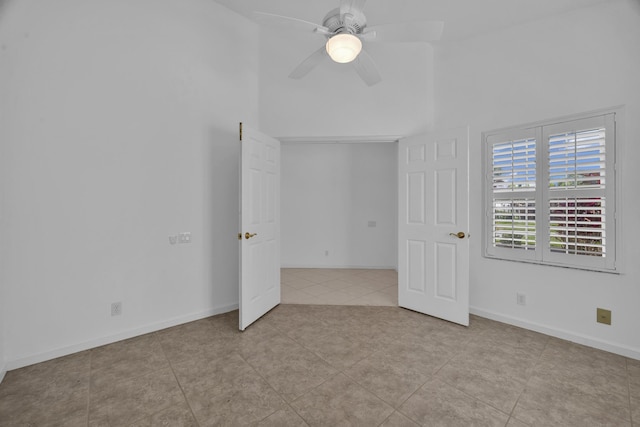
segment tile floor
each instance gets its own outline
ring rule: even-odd
[[[237,331],[238,311],[201,320],[9,372],[0,386],[0,426],[325,426],[633,426],[640,426],[640,362],[474,316],[467,328],[396,307],[382,306],[306,305],[282,304],[243,332]]]
[[[397,283],[397,272],[393,270],[355,269],[281,269],[281,299],[283,303],[296,304],[347,305],[398,306]]]

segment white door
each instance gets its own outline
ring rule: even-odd
[[[445,132],[415,136],[399,140],[399,217],[398,278],[399,306],[468,326],[469,320],[469,270],[468,208],[468,127]]]
[[[241,152],[240,219],[241,231],[238,235],[240,246],[239,328],[243,330],[274,307],[280,303],[280,141],[246,127],[240,123]]]

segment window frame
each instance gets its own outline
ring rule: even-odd
[[[621,242],[620,223],[620,194],[619,163],[622,134],[623,106],[608,109],[489,131],[482,132],[482,163],[483,183],[482,200],[484,213],[483,226],[483,254],[484,258],[523,262],[612,273],[621,273],[621,263],[618,255]],[[578,198],[578,194],[594,194],[597,190],[554,190],[550,188],[549,168],[550,156],[550,146],[549,137],[561,132],[581,131],[595,125],[605,127],[605,182],[604,189],[605,205],[604,222],[606,233],[605,256],[590,256],[559,253],[551,250],[550,211],[550,200],[559,195],[570,196]],[[522,190],[502,191],[494,192],[494,146],[497,144],[530,139],[535,137],[535,183],[532,189],[528,187]],[[530,249],[494,246],[494,202],[495,198],[507,200],[533,200],[535,204],[535,249]]]

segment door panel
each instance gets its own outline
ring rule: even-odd
[[[435,245],[435,260],[434,260],[436,296],[442,298],[455,302],[457,289],[456,284],[456,245],[436,242]]]
[[[398,264],[399,280],[399,306],[468,326],[469,258],[468,224],[468,128],[462,128],[440,133],[416,136],[400,140],[399,148],[399,260]],[[464,237],[458,238],[457,232],[465,232]]]
[[[457,223],[456,218],[456,198],[450,196],[456,193],[456,170],[446,169],[435,171],[435,189],[434,202],[437,204],[435,209],[436,215],[436,225],[454,225]]]
[[[425,262],[426,258],[426,245],[424,241],[407,240],[406,245],[407,243],[408,261],[407,265],[408,277],[407,284],[409,291],[415,291],[419,293],[425,293],[426,273],[426,266]]]
[[[280,223],[280,142],[243,125],[241,135],[241,174],[240,217],[241,231],[239,235],[240,247],[239,328],[242,330],[280,303],[280,249],[279,245]]]
[[[408,174],[408,188],[407,190],[409,195],[407,200],[408,206],[408,222],[411,224],[424,224],[426,218],[425,189],[425,184],[426,180],[425,173],[421,172]]]

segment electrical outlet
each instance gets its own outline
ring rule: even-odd
[[[611,311],[606,309],[598,308],[597,309],[597,322],[600,323],[607,325],[611,325]]]
[[[122,314],[122,302],[113,302],[111,305],[111,316],[118,316]]]
[[[183,232],[176,235],[169,236],[169,241],[170,245],[191,243],[191,232]]]
[[[517,305],[525,306],[526,304],[526,296],[525,294],[517,293],[516,295],[516,299]]]

